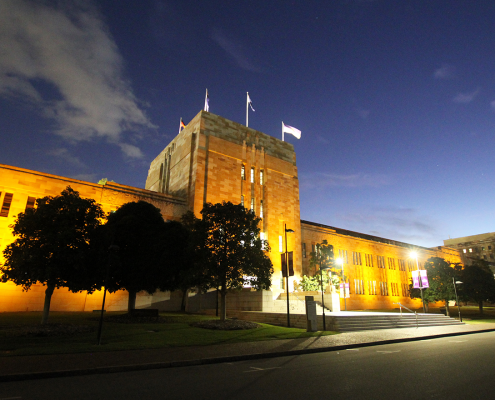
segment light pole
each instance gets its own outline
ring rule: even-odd
[[[413,251],[410,255],[411,258],[415,258],[417,267],[419,282],[419,286],[421,294],[422,304],[423,309],[423,313],[427,313],[426,312],[423,295],[423,286],[420,272],[419,267],[418,258],[417,253]]]
[[[287,233],[293,233],[295,232],[291,229],[287,229],[286,224],[284,224],[285,238],[285,254],[286,276],[286,284],[287,306],[287,327],[290,327],[290,317],[289,298],[289,270],[287,240]]]
[[[462,320],[458,298],[456,287],[456,284],[460,284],[464,283],[460,281],[455,281],[455,279],[453,276],[453,283],[455,291],[456,301],[458,309],[459,321],[462,322]]]
[[[324,299],[323,276],[322,278],[322,259],[323,255],[321,252],[321,248],[318,249],[320,253],[319,255],[320,259],[320,279],[322,295],[322,302],[323,322],[323,331],[326,331],[325,310]]]
[[[339,259],[336,259],[337,264],[341,264],[342,273],[343,289],[343,293],[345,310],[346,312],[346,290],[345,286],[344,269],[344,263],[342,258],[337,258]]]

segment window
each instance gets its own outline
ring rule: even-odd
[[[282,236],[279,236],[279,252],[282,253],[283,251],[283,240]]]
[[[463,253],[466,253],[468,251],[465,249],[463,249]]]
[[[491,244],[489,247],[488,245],[488,250],[491,250],[492,248]]]
[[[365,254],[365,260],[366,266],[371,267],[373,267],[373,258],[371,254]]]
[[[255,168],[253,167],[251,167],[251,174],[250,181],[251,183],[255,183]]]
[[[260,170],[260,185],[263,185],[264,183],[264,171],[262,170]]]
[[[353,259],[353,264],[356,265],[362,265],[361,254],[361,253],[352,251],[352,255]]]
[[[385,268],[385,261],[384,256],[377,256],[377,260],[378,268]]]
[[[409,288],[407,284],[403,283],[401,284],[402,292],[402,296],[405,297],[409,297]]]
[[[13,195],[12,193],[5,193],[5,194],[2,207],[0,212],[0,216],[4,217],[8,217],[9,212],[12,201]]]
[[[469,248],[469,251],[471,254],[473,250],[471,249],[473,248]]]
[[[246,179],[245,170],[245,165],[242,165],[241,168],[241,179],[244,180]]]
[[[244,195],[241,195],[241,205],[244,206]]]
[[[391,288],[392,296],[399,296],[398,284],[396,283],[391,283]]]
[[[414,269],[415,263],[413,260],[408,260],[407,265],[408,263],[408,270],[411,271]]]
[[[260,208],[259,217],[262,218],[263,218],[263,200],[261,200],[260,203]]]
[[[395,270],[396,268],[395,263],[395,259],[390,257],[388,257],[388,268],[391,269]]]
[[[36,198],[34,197],[28,197],[28,198],[26,206],[26,210],[29,209],[34,208],[35,202],[36,202]]]
[[[354,278],[355,290],[355,294],[365,294],[364,291],[364,287],[363,280],[355,279]]]
[[[306,243],[302,243],[302,257],[305,258],[306,258]]]
[[[383,296],[388,296],[388,286],[387,282],[380,282],[380,294]]]
[[[406,271],[405,260],[401,259],[398,259],[399,269],[401,271]]]
[[[260,232],[260,238],[262,241],[262,250],[265,250],[265,245],[263,241],[265,240],[265,234],[264,232]]]
[[[377,294],[376,287],[376,281],[368,281],[368,290],[370,295],[375,295]]]
[[[345,250],[339,249],[339,256],[343,261],[344,264],[348,264],[349,263],[348,254],[347,250]]]
[[[251,198],[251,209],[250,207],[251,211],[253,211],[254,213],[255,209],[255,199],[253,198]]]

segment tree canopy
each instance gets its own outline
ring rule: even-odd
[[[0,268],[2,274],[1,282],[11,281],[28,291],[33,284],[40,283],[46,285],[44,309],[42,323],[46,323],[48,319],[51,297],[55,288],[65,287],[74,292],[85,290],[90,292],[102,286],[99,280],[99,273],[94,263],[90,262],[91,246],[94,240],[96,231],[99,226],[104,214],[100,206],[94,200],[81,198],[78,193],[69,186],[58,196],[48,196],[36,200],[36,207],[19,214],[11,227],[15,240],[4,251],[5,262]]]
[[[273,272],[273,267],[271,261],[266,253],[270,251],[268,242],[259,238],[260,231],[259,224],[261,220],[250,210],[241,205],[235,205],[226,201],[215,204],[207,203],[201,212],[202,216],[201,227],[204,233],[204,254],[207,270],[206,275],[210,277],[208,286],[219,288],[221,296],[221,311],[220,316],[223,321],[226,317],[226,295],[228,289],[241,289],[245,283],[257,289],[269,289],[271,285],[271,276]]]
[[[110,266],[104,264],[103,268],[109,268],[105,284],[110,293],[119,290],[127,290],[129,294],[128,310],[134,309],[137,292],[144,290],[151,294],[162,286],[163,278],[160,266],[160,259],[164,243],[162,239],[165,229],[165,223],[159,209],[151,204],[144,201],[126,203],[108,216],[108,220],[105,226],[103,250],[107,249],[110,245],[116,245],[119,249],[116,257],[118,261]],[[108,263],[105,258],[102,258],[103,263]]]
[[[471,265],[465,266],[458,276],[462,284],[459,284],[458,289],[460,298],[466,301],[470,300],[477,303],[481,314],[483,313],[483,301],[495,301],[495,279],[487,261],[483,260],[477,260]]]
[[[423,289],[423,296],[426,307],[431,302],[444,301],[447,309],[447,313],[449,313],[448,301],[455,300],[455,293],[453,283],[453,278],[455,274],[454,267],[457,264],[452,264],[439,257],[430,257],[425,263],[424,268],[427,272],[429,287],[428,289]],[[410,288],[410,298],[421,298],[420,289],[414,289],[411,283]]]

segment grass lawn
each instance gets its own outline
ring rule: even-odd
[[[163,313],[159,315],[167,321],[163,323],[121,323],[104,321],[101,346],[96,346],[99,314],[88,312],[74,312],[70,313],[56,312],[50,312],[49,324],[59,324],[86,327],[92,331],[69,334],[50,335],[22,334],[29,328],[40,324],[41,318],[41,312],[17,312],[15,313],[0,313],[0,356],[7,356],[88,352],[140,349],[218,344],[267,340],[300,338],[336,334],[336,332],[307,332],[303,329],[279,327],[262,323],[260,328],[247,330],[232,330],[228,331],[203,329],[190,326],[190,323],[207,319],[216,319],[216,317],[175,313]],[[105,313],[107,317],[124,313]]]

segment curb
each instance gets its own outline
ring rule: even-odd
[[[243,361],[302,355],[336,351],[381,345],[410,342],[439,338],[490,332],[495,332],[495,328],[489,329],[465,332],[458,332],[428,335],[427,336],[392,339],[327,347],[314,348],[276,352],[248,354],[244,355],[217,357],[189,360],[150,363],[103,367],[99,367],[84,369],[65,370],[44,372],[38,372],[0,375],[0,382],[8,382],[55,378],[111,373],[151,370],[155,369],[174,368]]]

